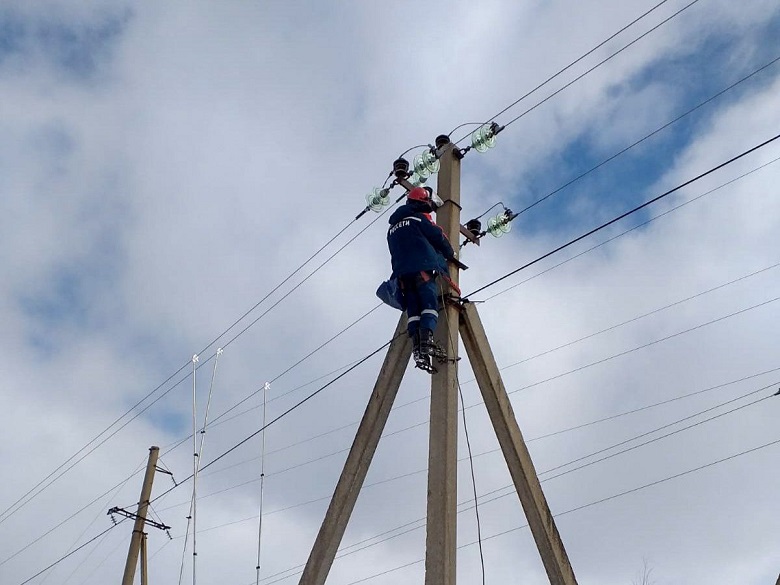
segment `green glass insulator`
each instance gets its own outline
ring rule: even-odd
[[[511,226],[505,214],[503,213],[489,219],[487,231],[494,237],[499,237],[511,230]]]
[[[378,212],[384,207],[390,204],[389,189],[381,189],[377,187],[370,193],[366,195],[366,199],[367,205],[371,211]]]
[[[415,172],[410,179],[410,183],[416,187],[418,186],[422,186],[428,181],[428,176],[424,176],[419,174],[420,173]]]
[[[419,176],[423,177],[427,177],[431,174],[425,162],[423,154],[419,154],[414,158],[413,163],[413,168],[414,172]]]
[[[421,155],[423,162],[430,174],[437,173],[440,169],[440,162],[434,153],[429,150],[425,150]]]
[[[485,152],[494,146],[496,141],[493,129],[490,125],[484,125],[472,133],[472,147],[481,153]]]

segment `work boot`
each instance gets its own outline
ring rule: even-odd
[[[427,351],[426,346],[423,341],[425,337],[419,331],[411,336],[413,347],[413,357],[416,367],[429,373],[433,373],[437,370],[432,366],[430,354],[425,352]]]
[[[426,328],[424,329],[420,329],[420,353],[425,356],[438,359],[439,361],[444,360],[447,358],[445,350],[438,345],[434,339],[433,332],[432,330]]]
[[[426,329],[420,329],[420,350],[421,354],[426,355],[434,355],[437,346],[433,336],[433,332],[429,329],[425,328]]]
[[[421,349],[421,338],[419,330],[410,335],[412,341],[413,349],[413,357],[416,362],[420,361],[422,356]]]

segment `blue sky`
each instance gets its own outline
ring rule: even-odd
[[[182,479],[192,467],[191,447],[166,450],[190,431],[192,385],[190,360],[362,210],[365,193],[381,184],[399,152],[467,121],[484,120],[651,7],[647,1],[600,0],[590,4],[509,2],[364,3],[76,3],[48,0],[0,7],[0,246],[11,253],[0,256],[0,350],[7,358],[0,394],[8,420],[0,434],[0,462],[14,470],[0,492],[0,582],[20,583],[107,526],[106,508],[136,499],[141,465],[150,444],[164,447],[164,464]],[[500,367],[514,363],[730,281],[726,287],[503,371],[511,397],[525,435],[533,437],[778,367],[773,332],[778,303],[750,308],[778,295],[776,268],[736,279],[775,264],[780,208],[771,187],[780,179],[776,163],[479,306]],[[774,1],[700,0],[684,13],[504,130],[493,149],[462,161],[464,221],[500,200],[517,211],[780,54],[780,11]],[[275,417],[330,378],[328,374],[386,342],[399,314],[383,306],[282,376],[283,372],[377,305],[373,290],[389,271],[385,216],[356,237],[376,216],[366,215],[202,355],[197,378],[199,417],[203,418],[216,350],[288,293],[287,297],[227,346],[216,371],[211,416],[243,414],[207,432],[206,463],[259,428],[263,382],[273,380],[267,416]],[[658,585],[764,583],[776,578],[777,524],[767,515],[780,483],[773,448],[560,518],[559,528],[581,583],[629,584],[646,557]],[[464,248],[463,290],[472,290],[616,215],[777,133],[778,69],[776,64],[534,208],[517,220],[510,235]],[[262,580],[304,562],[382,359],[380,354],[269,429],[266,496],[267,518]],[[776,438],[777,404],[768,401],[545,484],[552,511],[559,513],[725,457]],[[425,449],[428,377],[409,369],[387,431],[414,427],[382,440],[368,482],[384,481],[362,494],[343,544],[354,543],[425,515]],[[255,582],[258,438],[237,449],[200,482],[199,523],[199,579],[241,584]],[[529,444],[538,469],[553,467],[773,382],[767,373],[712,392]],[[335,564],[330,583],[422,581],[423,565],[372,577],[423,557],[423,531],[419,530],[345,557]],[[618,226],[485,292],[487,296],[779,156],[779,146],[773,145]],[[120,572],[129,532],[122,526],[54,568],[46,582],[105,583]],[[172,581],[180,570],[189,484],[154,504],[175,538],[151,534],[153,581]],[[544,582],[544,572],[526,531],[486,540],[489,580]],[[11,517],[3,510],[74,453],[158,386],[149,401],[167,394]],[[499,118],[504,123],[686,4],[670,0],[641,23]],[[483,506],[483,534],[491,536],[525,523],[514,497]],[[475,460],[480,495],[507,484],[509,478],[499,456]],[[469,408],[466,415],[476,453],[497,446],[482,408]],[[479,580],[479,564],[471,546],[459,555],[459,580]],[[464,359],[461,379],[467,405],[481,400]],[[11,560],[5,559],[87,504],[87,509]],[[473,514],[461,514],[459,543],[474,540]],[[292,288],[352,237],[350,244],[294,292]],[[466,466],[460,470],[459,502],[471,498]],[[155,491],[171,486],[160,476]]]

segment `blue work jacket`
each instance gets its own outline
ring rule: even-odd
[[[425,213],[427,205],[413,201],[400,206],[389,218],[390,227],[387,236],[394,278],[426,271],[447,272],[446,260],[454,259],[454,251],[441,228],[429,220]]]

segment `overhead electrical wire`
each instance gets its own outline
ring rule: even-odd
[[[261,565],[263,513],[265,470],[265,459],[266,455],[265,448],[266,441],[265,430],[263,430],[261,437],[261,452],[260,477],[261,479],[259,497],[257,550],[256,571],[256,583],[259,583],[261,571]],[[262,425],[263,429],[266,425],[266,416],[267,412],[266,403],[266,396],[270,385],[268,382],[264,387],[263,400]]]
[[[460,409],[467,449],[471,481],[474,499],[475,520],[480,563],[482,585],[486,584],[486,573],[485,562],[482,543],[482,529],[479,509],[478,492],[476,482],[476,476],[473,461],[474,458],[468,429],[465,404],[463,393],[456,368],[455,373],[455,382],[457,386],[458,394],[460,401]],[[442,305],[445,306],[444,314],[447,320],[448,330],[453,333],[452,324],[449,319],[449,313],[446,309],[446,300],[442,291],[441,298]],[[448,355],[456,355],[457,348],[451,334],[448,338],[449,351]],[[457,474],[457,465],[455,472]]]
[[[391,339],[367,355],[353,366],[335,378],[319,388],[274,418],[265,425],[231,447],[207,464],[200,469],[204,470],[216,463],[235,450],[264,431],[271,426],[288,415],[346,375],[388,346],[393,340]],[[150,501],[154,502],[164,497],[191,479],[192,475],[170,488]]]
[[[779,61],[780,57],[777,57],[708,98],[694,107],[628,146],[560,187],[542,197],[519,212],[518,215],[538,204],[594,171],[617,157],[710,102]],[[645,225],[711,193],[780,160],[780,157],[771,161],[733,179],[688,201],[684,202],[601,243],[543,271],[531,278],[534,278],[572,260]],[[321,345],[290,368],[295,367],[305,359],[320,350],[334,339],[375,310],[380,307],[381,303],[359,318],[349,326]],[[219,417],[214,422],[255,395],[254,391]],[[529,280],[528,278],[520,283],[484,299],[489,300]]]
[[[69,458],[31,488],[7,508],[0,513],[0,524],[26,505],[61,477],[132,422],[188,378],[189,374],[185,376],[134,415],[91,449],[89,447],[136,409],[140,405],[157,392],[186,368],[189,363],[180,368],[130,408]],[[272,306],[224,344],[223,349],[232,343],[328,263],[339,253],[376,222],[382,216],[378,216],[362,229],[345,244],[278,300]],[[250,313],[330,244],[356,220],[352,220],[346,227],[341,230],[291,274],[271,291],[251,309],[235,322],[199,353],[205,351],[232,329],[245,317]],[[56,474],[87,449],[89,450],[58,475]],[[216,353],[200,364],[205,365]]]
[[[704,326],[722,321],[727,318],[742,314],[749,310],[767,305],[768,303],[780,300],[780,297],[751,306],[685,330],[665,337],[613,355],[596,361],[563,373],[522,387],[508,392],[509,396],[518,392],[564,376],[604,362],[619,356],[623,356],[638,350],[672,338],[678,337],[682,334],[697,330]],[[270,475],[277,475],[289,471],[314,463],[321,461],[326,458],[333,456],[349,451],[348,447],[313,458],[302,463],[296,464],[275,472]],[[221,489],[202,497],[210,497],[257,482],[259,479],[251,479],[236,485]],[[384,438],[425,425],[427,421],[394,432],[387,435]],[[462,410],[471,409],[483,403],[479,402],[468,406],[464,406]],[[496,449],[481,454],[479,456],[499,451]],[[178,506],[183,504],[178,504],[164,509],[168,509]],[[743,381],[752,377],[750,376],[737,381]],[[603,420],[609,420],[616,417],[609,417]],[[761,374],[765,374],[775,370],[770,370]],[[637,412],[645,409],[639,409],[631,412]],[[576,427],[588,426],[593,423]],[[421,470],[414,473],[419,473],[425,470]],[[410,475],[405,473],[402,477]]]
[[[106,496],[125,485],[131,479],[143,471],[143,465],[134,472],[118,483],[104,492],[51,528],[24,546],[0,561],[0,567],[42,540],[47,536],[95,504]]]
[[[82,451],[83,451],[83,447],[82,450],[78,451],[78,452],[64,463],[48,476],[45,478],[35,486],[29,491],[21,497],[19,501],[18,499],[11,507],[16,506],[22,500],[29,495],[30,495],[30,493],[39,487],[47,480],[53,476],[60,469],[69,462],[72,461],[73,457],[77,456]],[[243,316],[230,327],[214,341],[206,347],[210,347],[214,343],[226,333],[231,329],[239,322],[250,312],[260,304],[259,302],[256,306]],[[181,372],[181,369],[180,369],[170,377],[154,391],[152,392],[156,392],[155,391],[163,386],[174,377],[174,376],[180,372]],[[9,512],[10,508],[8,509],[7,509],[1,514],[0,515],[0,522],[1,522],[8,516],[4,516]],[[28,503],[32,498],[29,498],[31,499],[27,501],[22,504],[19,508],[15,509],[11,512],[11,514],[15,513],[16,510],[22,507]],[[113,426],[126,415],[123,415],[123,417],[121,417],[116,421],[109,426],[107,430],[111,428]],[[333,239],[342,233],[345,230],[341,230],[343,231],[338,233]],[[138,404],[142,403],[146,398],[143,398]],[[692,2],[692,3],[685,7],[683,10],[694,3],[696,2]],[[100,437],[103,433],[100,433],[96,438],[96,439]],[[85,447],[85,448],[89,446],[92,442],[89,442]],[[326,246],[331,242],[327,242],[329,243],[327,244],[320,249],[320,251]],[[299,269],[303,267],[309,260],[307,260],[307,262],[302,265]],[[290,279],[289,278],[293,276],[291,274],[290,277],[284,281],[282,282],[287,282],[285,281]],[[87,455],[93,451],[94,451],[94,449],[88,453],[87,454]],[[33,498],[38,495],[36,493],[33,497]],[[313,258],[318,252],[319,254],[319,251],[312,257]],[[182,370],[185,366],[186,368],[186,365],[182,367]],[[127,412],[131,412],[132,411],[132,407],[131,410]],[[84,460],[82,459],[84,458],[80,459],[79,460],[79,461]],[[125,425],[124,424],[122,428],[124,428]],[[349,225],[353,222],[349,222],[351,223],[347,225]],[[280,285],[284,283],[282,283],[278,286],[282,286]],[[55,482],[57,478],[55,478]],[[660,3],[663,4],[663,3],[664,2]],[[135,406],[133,407],[134,409],[135,407]],[[114,434],[110,435],[113,436],[113,435]],[[78,462],[78,461],[76,462],[77,464]],[[270,292],[269,295],[271,294]],[[148,394],[147,397],[149,396]],[[646,32],[645,34],[647,34]],[[634,42],[636,42],[635,40]],[[333,241],[332,239],[331,241]],[[275,288],[274,290],[276,290]],[[474,294],[473,292],[472,294]],[[262,302],[261,300],[260,302]],[[121,430],[120,428],[119,430]],[[108,438],[110,438],[109,436]],[[659,5],[660,7],[660,4]],[[503,111],[502,112],[503,114]],[[151,393],[150,394],[151,396]]]
[[[611,501],[678,478],[686,476],[761,450],[775,445],[780,444],[780,438],[760,445],[685,471],[659,479],[625,491],[561,512],[552,515],[555,519],[562,516]],[[413,561],[349,583],[345,585],[354,585],[424,562],[424,558]],[[485,537],[483,541],[491,540],[528,527],[526,524]],[[476,544],[476,541],[457,546],[459,550]],[[272,581],[265,585],[271,585]]]
[[[99,434],[52,472],[24,494],[8,508],[0,513],[0,524],[4,521],[8,512],[43,484],[94,442],[107,432],[141,404],[186,368],[188,364],[185,364],[171,375],[167,379],[138,402]],[[351,221],[322,246],[294,271],[251,308],[247,311],[232,324],[215,338],[198,353],[203,353],[206,351],[237,325],[283,285],[288,281],[322,251],[328,246],[352,224],[354,220]],[[624,27],[619,30],[592,49],[549,78],[545,81],[498,113],[493,118],[504,113],[509,109],[527,97],[578,62],[580,61],[637,22],[645,17],[663,4],[668,0],[664,0]],[[643,35],[645,36],[687,8],[699,0],[695,0],[679,11]],[[37,496],[35,493],[30,500],[23,502],[20,507],[22,507]],[[102,444],[116,434],[115,432],[101,442]],[[246,330],[246,329],[232,339],[228,343],[232,342]],[[79,463],[83,458],[82,456],[74,465]],[[629,44],[634,44],[640,37]],[[412,147],[405,152],[408,152],[416,147]],[[126,425],[125,424],[117,430],[123,429]],[[86,454],[90,454],[95,450],[93,449]],[[61,475],[56,478],[52,481],[58,480]],[[621,51],[630,46],[626,45]],[[526,114],[528,112],[524,112],[521,116]],[[255,320],[250,326],[256,323]],[[574,82],[570,82],[566,87]],[[553,96],[549,96],[546,101]],[[358,235],[366,230],[362,230]],[[15,513],[15,509],[11,513]],[[514,122],[516,119],[509,123]],[[130,420],[135,419],[137,416]],[[68,470],[73,467],[72,465]]]
[[[714,391],[732,385],[780,371],[780,366],[726,382],[656,402],[583,423],[578,424],[525,439],[526,443],[530,443],[561,435],[648,410]],[[364,485],[363,490],[423,473],[428,469],[419,469],[414,471],[405,473],[380,480]],[[267,515],[277,514],[292,509],[330,499],[332,494],[327,495],[294,504],[289,505],[269,511]],[[200,532],[207,532],[256,519],[255,515],[204,529]],[[498,452],[496,450],[491,450],[477,454],[474,458]],[[201,497],[205,498],[224,492],[231,488],[227,488]],[[160,510],[163,511],[188,504],[183,502]],[[427,421],[413,426],[415,427],[427,425]],[[408,430],[413,427],[409,427],[396,432],[396,433]],[[362,541],[344,548],[348,548],[362,543]],[[404,525],[395,529],[407,527]],[[460,463],[466,459],[460,459]],[[383,440],[387,437],[383,435]]]
[[[109,538],[109,533],[105,533],[102,537],[95,545],[92,549],[71,572],[67,578],[62,583],[62,585],[66,585],[91,557],[104,543]],[[40,584],[42,584],[53,572],[48,572]],[[125,543],[123,539],[120,543],[121,544]]]
[[[730,161],[728,162],[732,162],[734,161]],[[736,157],[739,158],[741,157]],[[763,400],[765,399],[760,399]],[[478,290],[477,292],[479,292]],[[473,292],[472,294],[474,294]],[[741,406],[740,408],[742,408]],[[734,158],[734,160],[735,160],[735,159]],[[720,416],[720,415],[719,414],[719,416]]]
[[[482,302],[487,302],[517,287],[543,275],[559,267],[585,255],[630,233],[690,204],[727,186],[775,163],[780,161],[780,157],[777,157],[764,164],[759,166],[699,195],[670,208],[663,212],[644,221],[570,257],[539,272],[499,292],[485,298]],[[767,268],[774,268],[774,265]]]
[[[508,396],[517,393],[586,369],[611,360],[680,336],[713,324],[721,322],[727,319],[767,305],[780,300],[780,296],[750,306],[686,329],[617,353],[609,356],[569,370],[507,392]],[[327,458],[349,451],[349,446],[308,460],[301,463],[291,465],[269,475],[278,475],[308,465],[319,462]],[[220,489],[202,497],[210,497],[257,482],[259,479],[250,479],[236,485]],[[385,438],[425,425],[427,421],[384,435]],[[255,457],[219,470],[220,473],[237,466],[253,461]],[[480,402],[467,406],[463,405],[463,410],[471,409],[484,403]],[[182,503],[165,509],[183,505]]]
[[[24,494],[8,508],[0,513],[0,524],[4,521],[10,511],[11,515],[17,510],[11,510],[65,466],[115,425],[187,367],[188,364],[184,364],[161,384],[143,398],[78,451]],[[339,231],[294,271],[252,307],[202,349],[199,353],[205,352],[231,330],[270,296],[305,266],[349,227],[354,221],[350,221],[346,226]],[[605,44],[619,34],[664,4],[668,0],[664,0],[609,37],[563,69],[558,72],[500,112],[494,118],[503,113],[527,97],[572,66]],[[35,498],[37,493],[28,500],[21,504],[20,508],[27,504],[30,500]],[[112,432],[101,444],[116,434]],[[674,16],[698,0],[693,2],[673,15]],[[405,152],[408,152],[416,147],[412,147]],[[52,480],[56,481],[61,475]],[[76,464],[84,459],[80,458]],[[119,430],[125,426],[124,424]],[[91,453],[94,449],[87,454]]]
[[[624,26],[570,63],[555,73],[513,102],[492,116],[488,121],[494,120],[499,116],[506,112],[527,98],[581,61],[589,56],[615,38],[665,4],[669,0],[663,0]],[[457,126],[448,134],[452,134],[455,130],[472,123],[467,123]],[[483,122],[477,124],[485,124]]]
[[[622,47],[563,86],[536,104],[504,124],[505,128],[509,126],[566,89],[596,69],[600,67],[618,55],[681,14],[686,10],[698,2],[700,0],[692,0],[692,1],[641,35]]]
[[[679,419],[623,441],[539,473],[540,476],[580,461],[672,426],[758,393],[777,386],[777,382],[770,384],[696,413]],[[683,431],[693,428],[780,395],[779,391],[735,408],[639,444],[596,460],[539,481],[544,482],[578,470],[669,437]],[[391,529],[383,533],[340,549],[336,559],[353,554],[421,528],[424,526],[425,516]],[[501,499],[516,493],[514,483],[483,494],[482,499],[483,504]],[[300,569],[301,565],[269,576],[267,580]],[[374,540],[372,544],[347,552],[344,550]],[[391,537],[375,540],[378,536],[394,532],[406,528]],[[490,496],[510,489],[508,493],[488,498]],[[457,506],[469,505],[468,499]],[[495,449],[482,454],[497,452],[501,449]],[[467,507],[457,513],[462,513],[471,508]],[[482,541],[481,536],[474,544]],[[277,582],[270,580],[266,585]],[[281,579],[289,578],[293,575],[289,575]]]
[[[465,299],[485,290],[521,271],[551,256],[629,216],[647,207],[711,174],[780,139],[780,133],[760,143],[692,178],[641,204],[596,227],[526,264],[482,286],[463,297]]]
[[[604,241],[546,269],[534,275],[491,296],[485,298],[483,302],[488,301],[504,293],[546,273],[565,264],[590,252],[644,226],[681,208],[688,205],[733,183],[773,164],[780,160],[780,156],[770,161],[742,174],[737,177],[730,180],[691,199],[681,203],[659,214],[620,233]],[[631,322],[660,311],[680,303],[689,299],[685,299],[673,304],[656,310],[650,313],[636,317],[622,324],[614,326],[603,331],[592,334],[583,339],[583,340]],[[321,349],[333,339],[338,336],[372,312],[381,306],[381,303],[362,316],[356,321],[338,333],[332,338],[315,349],[313,353]],[[220,424],[227,421],[216,422],[221,418],[254,396],[255,392],[248,395],[238,403],[234,405],[224,412],[214,420],[214,424]],[[272,399],[271,401],[286,395],[305,386],[305,384]],[[253,407],[244,411],[235,416],[243,415],[258,407]],[[175,444],[174,448],[185,441],[187,436]],[[412,403],[395,406],[394,408],[400,408]],[[335,372],[352,364],[350,363],[334,371]],[[576,340],[566,345],[572,345],[581,340]],[[692,297],[701,295],[712,291],[706,291]],[[233,416],[226,420],[232,420],[237,417]],[[500,369],[505,369],[512,366],[505,366]],[[764,269],[774,268],[776,265]],[[772,61],[776,62],[780,57]],[[280,377],[281,376],[277,376],[274,381]],[[555,350],[548,350],[549,353]],[[525,361],[532,358],[527,358]],[[735,87],[733,85],[729,87]],[[753,274],[747,275],[752,276]]]
[[[521,215],[546,200],[617,158],[637,146],[700,109],[756,75],[762,72],[780,61],[779,55],[768,62],[732,83],[691,108],[627,146],[550,192],[518,211],[516,215]]]
[[[51,569],[60,563],[102,537],[107,533],[123,523],[125,519],[123,518],[116,523],[118,524],[113,524],[92,538],[71,551],[24,581],[18,584],[21,585],[25,585]]]
[[[732,312],[688,328],[639,345],[577,367],[544,379],[534,382],[513,390],[507,391],[509,395],[579,372],[589,368],[652,346],[720,322],[725,320],[768,305],[779,300],[780,297],[775,297]],[[275,475],[296,469],[348,451],[349,446],[323,455],[318,456],[298,464],[293,464],[270,475]],[[510,365],[500,368],[501,371],[573,344],[580,340],[571,342]],[[252,479],[231,487],[222,489],[209,495],[216,495],[236,488],[255,483],[258,479]],[[428,421],[384,435],[384,438],[422,426]],[[255,460],[255,457],[218,470],[219,473]],[[587,339],[606,331],[611,330],[623,324],[632,322],[642,316],[582,338]],[[699,297],[703,294],[722,288],[727,285],[721,285],[693,296],[686,300]],[[471,409],[483,403],[479,402],[468,406],[464,405],[464,409]],[[741,277],[726,284],[732,284],[748,277]],[[765,268],[748,276],[759,274],[770,268]],[[680,301],[667,306],[673,306],[685,301]],[[654,314],[657,310],[647,314]]]

